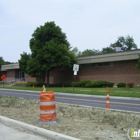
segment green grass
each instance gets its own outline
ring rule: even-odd
[[[81,94],[96,95],[102,95],[106,96],[106,88],[79,88],[75,87],[73,91],[73,87],[51,87],[47,88],[46,86],[46,90],[49,91],[59,92],[66,93]],[[114,96],[127,97],[135,97],[140,98],[140,87],[137,87],[133,88],[110,88],[110,96]],[[31,87],[27,87],[11,86],[7,86],[3,87],[1,86],[0,88],[13,89],[23,90],[27,90],[40,91],[38,92],[42,91],[42,88],[37,87],[33,88]]]

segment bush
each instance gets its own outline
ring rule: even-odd
[[[126,87],[126,83],[121,82],[117,84],[118,89],[119,88],[122,87]]]
[[[134,87],[134,83],[127,83],[127,86],[131,88]]]
[[[17,86],[26,86],[27,82],[15,82],[14,85]]]
[[[101,87],[113,87],[114,85],[114,83],[106,81],[93,81],[95,82],[90,82],[86,84],[86,87],[96,87],[94,88]]]
[[[75,87],[80,87],[80,82],[72,82],[72,84],[71,85]]]
[[[71,86],[78,87],[86,87],[86,84],[90,83],[91,81],[84,80],[82,81],[76,82],[72,82]]]
[[[71,87],[72,83],[70,82],[63,82],[65,83],[60,83],[50,84],[50,87]]]

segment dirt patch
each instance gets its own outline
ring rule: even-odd
[[[0,115],[14,119],[23,122],[30,124],[50,130],[63,134],[71,136],[82,139],[83,140],[126,140],[128,139],[127,134],[128,129],[133,128],[140,128],[140,114],[129,113],[116,111],[107,110],[94,108],[89,108],[76,106],[61,104],[56,104],[57,110],[57,118],[62,122],[52,125],[39,125],[35,123],[39,118],[40,113],[39,106],[39,101],[35,100],[21,98],[9,97],[4,97],[0,96]]]

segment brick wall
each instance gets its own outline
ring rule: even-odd
[[[80,66],[79,70],[76,77],[75,76],[75,81],[86,80],[96,81],[97,80],[104,80],[108,81],[113,82],[116,84],[120,82],[124,82],[127,83],[132,82],[135,84],[139,84],[140,86],[140,70],[135,68],[135,66],[137,62],[137,60],[134,60],[130,61],[126,61],[114,62],[114,65],[112,66],[93,67],[88,67],[84,68]],[[60,69],[56,68],[50,72],[50,84],[55,83],[72,82],[74,78],[73,74],[73,70],[71,69]],[[26,74],[25,79],[25,80],[29,82],[33,82],[37,80],[36,79],[35,77],[28,76],[30,75]],[[11,70],[9,74],[11,73],[12,76],[14,76],[14,70]]]
[[[100,67],[84,68],[80,68],[78,75],[79,80],[89,80],[93,81],[100,80],[105,80],[113,82],[116,84],[120,82],[126,82],[124,83],[132,82],[136,84],[140,84],[140,70],[135,68],[135,66],[137,62],[136,60],[131,60],[133,61],[126,61],[114,62],[114,65],[112,66],[104,67]]]
[[[16,78],[16,74],[15,69],[11,69],[13,70],[7,70],[7,78]]]
[[[25,81],[30,82],[36,82],[36,78],[34,77],[29,76],[31,75],[26,74],[25,77]]]
[[[50,84],[55,83],[56,83],[71,82],[73,79],[73,73],[72,69],[61,69],[57,68],[53,70],[50,72],[50,77],[49,81],[50,79]]]

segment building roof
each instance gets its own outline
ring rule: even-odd
[[[1,67],[1,71],[6,71],[12,69],[19,69],[19,64],[17,62],[16,64],[12,64],[2,65]]]
[[[136,49],[138,50],[124,51],[112,53],[100,54],[90,56],[86,56],[78,57],[77,60],[78,62],[76,63],[81,64],[96,63],[105,62],[109,62],[120,61],[133,60],[137,60],[139,58],[140,50],[140,49]]]
[[[81,64],[95,63],[106,62],[122,61],[131,60],[137,60],[139,58],[140,50],[140,49],[136,49],[138,50],[125,51],[112,53],[100,54],[95,55],[87,56],[78,57],[77,60],[78,62],[76,63]],[[17,63],[18,64],[14,64],[2,65],[1,67],[1,71],[6,71],[12,69],[19,69],[19,64]]]

